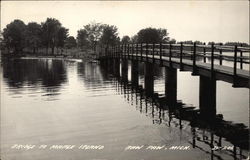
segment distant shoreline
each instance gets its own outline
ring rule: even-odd
[[[97,59],[97,55],[96,53],[92,51],[88,51],[72,50],[68,50],[68,51],[62,54],[49,54],[41,53],[35,54],[27,52],[25,52],[21,54],[9,54],[2,52],[1,57],[2,58],[29,58],[27,59],[36,58],[34,59],[38,58],[63,59],[76,59],[86,61],[93,61]]]

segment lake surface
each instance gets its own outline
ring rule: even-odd
[[[90,159],[101,160],[162,160],[166,159],[177,160],[232,159],[240,159],[240,152],[245,159],[247,155],[247,149],[236,147],[236,155],[232,149],[212,151],[211,142],[216,145],[220,139],[223,146],[234,146],[230,140],[215,134],[213,130],[193,125],[187,120],[182,120],[168,111],[157,107],[156,103],[146,97],[139,91],[133,90],[130,84],[124,84],[97,63],[87,63],[80,60],[50,59],[43,58],[37,59],[28,58],[24,59],[2,59],[1,66],[1,156],[2,160],[86,160]],[[249,89],[241,88],[233,88],[231,84],[217,80],[217,114],[221,114],[224,120],[234,127],[238,125],[249,127]],[[190,72],[178,72],[177,93],[178,102],[199,109],[199,76],[191,76]],[[164,96],[165,75],[164,68],[158,67],[155,77],[155,92]],[[141,64],[139,85],[144,85],[143,64]],[[83,145],[105,147],[101,149],[85,149]],[[186,146],[189,150],[169,149],[174,146]],[[52,145],[71,145],[72,149],[58,148]],[[164,148],[156,150],[149,146],[160,146]],[[127,146],[137,146],[137,149],[128,149]],[[28,150],[26,145],[35,145]],[[129,81],[131,69],[129,65]]]

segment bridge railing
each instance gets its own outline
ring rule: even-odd
[[[232,62],[231,66],[233,69],[234,75],[237,75],[237,69],[246,69],[242,67],[245,64],[249,65],[249,59],[250,47],[237,46],[228,46],[220,44],[214,44],[208,45],[202,44],[204,45],[193,43],[195,44],[182,44],[184,43],[176,44],[164,43],[156,44],[142,43],[137,44],[125,44],[113,46],[102,47],[102,56],[109,57],[120,57],[118,58],[130,57],[136,59],[142,59],[143,57],[164,60],[170,60],[168,61],[177,60],[181,64],[186,60],[191,60],[193,64],[193,67],[196,66],[196,62],[207,63],[211,65],[211,70],[214,70],[214,65],[215,61],[219,65],[223,65],[223,61]]]

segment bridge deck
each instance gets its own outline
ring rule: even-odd
[[[100,56],[108,58],[116,58],[137,59],[146,62],[154,63],[169,67],[178,68],[182,71],[191,71],[193,75],[198,75],[210,77],[217,80],[222,80],[233,84],[234,87],[245,87],[249,88],[249,71],[243,69],[243,65],[249,65],[249,59],[250,47],[243,47],[243,45],[237,46],[238,45],[232,46],[220,45],[212,43],[211,45],[197,45],[196,43],[192,44],[174,44],[168,43],[152,44],[142,43],[140,44],[126,44],[111,46],[102,47]],[[222,65],[222,61],[232,62],[232,66],[228,66]],[[220,65],[214,63],[219,59]],[[207,58],[211,62],[205,63]],[[200,58],[204,61],[199,60]]]
[[[225,81],[231,83],[233,83],[235,87],[245,87],[249,88],[249,77],[250,79],[249,71],[245,70],[239,69],[236,70],[237,76],[236,80],[234,74],[234,69],[233,67],[214,64],[214,71],[215,77],[216,79]],[[211,64],[209,63],[205,63],[201,61],[196,61],[197,75],[211,76]],[[147,56],[143,54],[137,56],[133,54],[133,55],[123,57],[121,58],[132,59],[136,59],[141,60],[145,62],[153,62],[153,61],[158,64],[160,64],[160,56],[158,55],[154,55],[154,59],[152,55]],[[188,59],[182,59],[182,64],[185,70],[193,72],[193,61]],[[180,68],[180,59],[178,58],[171,57],[171,59],[172,67],[176,68]],[[169,57],[165,56],[162,56],[162,61],[164,66],[170,66],[170,64]]]
[[[232,75],[232,76],[234,75],[233,71],[233,67],[226,66],[214,64],[214,71],[216,71]],[[249,71],[240,69],[237,69],[237,76],[243,77],[245,78],[249,78]],[[211,64],[209,63],[205,63],[197,61],[196,62],[196,66],[199,67],[204,68],[210,70],[211,70]],[[183,60],[183,64],[189,65],[191,66],[193,65],[193,61],[192,60],[184,59]],[[172,62],[179,63],[180,63],[180,59],[176,58],[171,58]],[[168,58],[169,57],[162,57],[163,60],[169,61]],[[159,56],[158,58],[160,59]]]
[[[233,71],[233,67],[226,66],[214,64],[214,71],[216,71],[231,75],[233,76],[234,75]],[[250,77],[249,71],[240,69],[237,69],[237,76],[246,78],[250,78],[249,75]],[[211,70],[211,64],[209,63],[205,63],[200,61],[196,61],[196,66],[202,68],[206,69]],[[193,65],[193,61],[192,60],[184,59],[182,61],[184,65],[188,65],[192,66]],[[178,58],[173,58],[172,56],[171,60],[172,62],[180,64],[180,59]],[[163,58],[162,56],[162,60],[170,62],[169,61],[169,57],[164,56]],[[160,56],[156,55],[155,54],[154,58],[158,60],[160,60]],[[153,57],[152,55],[148,55],[148,59],[149,58],[153,59]],[[146,58],[146,55],[142,55],[142,56]]]

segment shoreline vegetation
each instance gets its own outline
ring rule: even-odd
[[[90,49],[86,49],[73,48],[69,49],[65,49],[59,50],[56,49],[54,54],[46,54],[45,49],[38,49],[38,50],[35,54],[29,51],[25,51],[25,49],[21,54],[9,53],[6,51],[2,51],[1,49],[1,59],[6,58],[21,58],[25,57],[34,58],[55,58],[74,59],[80,59],[86,62],[95,62],[98,56],[98,53]]]
[[[119,36],[118,28],[114,25],[91,22],[78,30],[77,37],[69,36],[69,29],[65,28],[56,18],[47,18],[45,21],[40,23],[32,22],[25,24],[22,20],[16,19],[9,23],[0,33],[0,44],[1,58],[7,57],[52,57],[75,58],[82,59],[88,61],[94,61],[98,57],[101,47],[105,49],[109,46],[122,45],[120,44],[151,43],[166,43],[177,44],[175,43],[192,44],[203,45],[207,43],[199,41],[194,41],[190,40],[186,41],[177,41],[169,36],[167,29],[163,28],[154,28],[150,27],[139,30],[135,35],[130,37],[126,35],[121,38]],[[238,45],[245,47],[250,45],[246,43],[236,42],[228,42],[223,45],[233,46]],[[209,42],[206,44],[223,44],[219,42]]]

